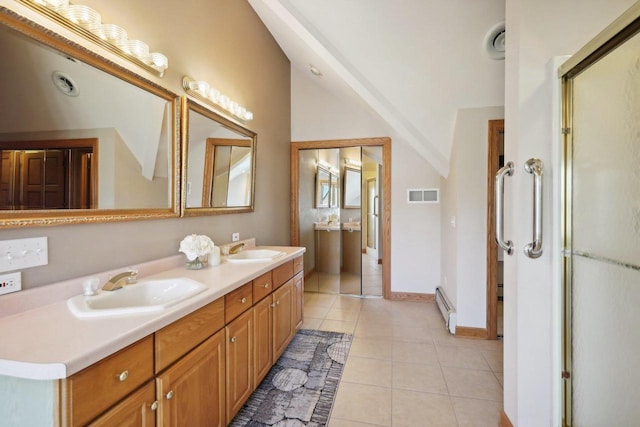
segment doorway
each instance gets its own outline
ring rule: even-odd
[[[637,169],[640,156],[640,125],[637,119],[640,114],[638,64],[640,59],[640,14],[636,8],[598,35],[599,40],[587,45],[561,67],[563,91],[564,176],[562,182],[564,210],[563,233],[564,343],[562,375],[564,390],[564,425],[637,425],[639,420],[640,380],[640,330],[637,326],[640,322],[640,204],[640,176]],[[602,34],[610,34],[611,38],[603,43]]]
[[[368,138],[366,139],[296,142],[291,143],[292,211],[292,245],[306,247],[305,262],[305,290],[364,296],[390,297],[390,201],[388,196],[390,192],[390,138]],[[371,206],[372,219],[369,218],[367,187],[370,180],[376,183],[376,204]],[[369,226],[376,230],[377,241],[370,243],[367,237]],[[370,244],[374,244],[376,253],[372,263],[366,248]]]
[[[487,339],[502,339],[503,335],[503,267],[504,251],[496,245],[495,238],[495,177],[498,170],[504,166],[504,120],[489,120],[488,125],[487,186],[487,236],[486,240],[487,250],[487,308],[486,313]]]

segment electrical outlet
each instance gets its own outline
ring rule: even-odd
[[[232,242],[236,242],[240,240],[240,234],[237,232],[233,233],[232,234]]]
[[[47,237],[39,237],[37,238],[32,238],[9,240],[0,241],[0,272],[9,271],[13,271],[36,266],[48,265],[48,246]]]
[[[0,295],[15,292],[21,290],[21,271],[12,273],[0,275]]]

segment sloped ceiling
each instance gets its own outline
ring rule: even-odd
[[[504,61],[490,59],[484,48],[484,39],[489,30],[505,18],[505,0],[248,0],[290,60],[292,67],[308,74],[311,64],[323,73],[316,81],[334,94],[360,99],[394,130],[395,136],[405,140],[443,176],[447,177],[457,109],[504,105]]]

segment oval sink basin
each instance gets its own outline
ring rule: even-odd
[[[236,254],[233,254],[226,257],[227,261],[233,263],[253,262],[270,261],[276,258],[285,254],[284,252],[275,250],[267,249],[247,249],[241,251]]]
[[[186,278],[151,280],[125,286],[121,289],[113,291],[102,291],[94,296],[79,295],[71,298],[66,302],[70,310],[76,317],[98,317],[127,314],[147,313],[162,310],[170,306],[193,296],[207,289],[207,286],[199,282]]]

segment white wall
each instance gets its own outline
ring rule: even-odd
[[[553,168],[553,160],[559,148],[551,143],[554,139],[554,110],[553,85],[556,75],[548,69],[548,64],[554,56],[574,53],[635,2],[631,0],[588,1],[568,0],[506,0],[507,47],[505,109],[505,158],[516,162],[516,173],[505,185],[506,212],[505,235],[515,242],[515,255],[505,257],[504,370],[504,406],[506,414],[515,426],[540,426],[561,425],[558,360],[560,355],[556,340],[561,323],[558,313],[551,308],[557,306],[556,289],[560,284],[553,272],[559,256],[559,249],[547,240],[543,245],[544,252],[541,258],[534,260],[525,257],[521,248],[531,240],[531,176],[523,172],[523,164],[529,157],[539,157],[545,164],[544,230],[552,230],[560,208],[550,195],[559,184],[558,171]]]
[[[457,115],[451,159],[450,173],[447,179],[443,179],[443,192],[448,193],[443,197],[442,232],[442,281],[445,291],[457,309],[459,326],[486,328],[486,258],[487,236],[487,183],[488,121],[504,118],[504,107],[488,107],[459,110]],[[455,227],[450,223],[455,216]]]
[[[321,88],[311,78],[293,68],[291,72],[292,114],[292,141],[321,140],[392,136],[391,195],[391,291],[398,292],[433,293],[440,280],[440,204],[408,205],[406,202],[406,189],[411,188],[438,188],[440,184],[439,174],[406,143],[399,139],[394,139],[384,122],[356,101],[350,101],[337,97]]]

